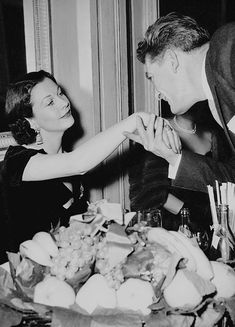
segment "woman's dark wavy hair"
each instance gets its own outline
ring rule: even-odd
[[[31,100],[31,92],[34,86],[41,82],[46,78],[48,78],[57,83],[54,77],[49,73],[43,70],[28,73],[21,78],[10,84],[9,84],[6,95],[6,99],[5,110],[8,123],[9,127],[12,132],[13,136],[18,144],[30,144],[36,141],[36,134],[35,130],[31,128],[29,123],[26,118],[32,118],[33,114]]]
[[[137,57],[140,62],[145,63],[146,55],[148,55],[152,61],[164,55],[165,51],[170,48],[178,48],[185,52],[188,52],[194,49],[203,45],[209,41],[210,36],[208,31],[200,26],[193,18],[174,12],[173,12],[159,18],[155,23],[148,27],[143,40],[138,43],[137,53]]]

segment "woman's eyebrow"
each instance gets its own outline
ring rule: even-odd
[[[43,100],[51,97],[51,94],[49,94],[47,95],[43,98]]]
[[[52,97],[54,95],[50,93],[44,97],[43,98],[41,101],[41,103],[42,103],[47,100],[47,99]],[[56,92],[57,94],[60,89],[61,91],[61,88],[58,84],[56,88]]]
[[[42,98],[41,103],[43,103],[48,99],[50,99],[52,95],[50,94],[46,95],[46,96]]]

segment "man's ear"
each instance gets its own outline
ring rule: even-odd
[[[170,49],[168,49],[165,54],[165,58],[167,58],[168,62],[170,66],[170,67],[174,73],[177,73],[177,71],[179,67],[179,60],[177,54],[174,50]]]

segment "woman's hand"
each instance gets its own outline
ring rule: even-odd
[[[163,139],[168,148],[172,148],[172,150],[176,153],[181,153],[182,145],[181,146],[181,141],[178,135],[168,121],[169,120],[164,119],[163,126]]]
[[[152,117],[157,117],[153,114],[152,114],[144,112],[138,112],[134,115],[136,115],[136,123],[138,127],[138,125],[141,120],[143,124],[146,128],[147,127],[150,121],[151,116]]]
[[[146,129],[141,118],[137,116],[137,130],[138,134],[130,133],[125,132],[125,136],[134,141],[138,143],[143,145],[146,150],[167,160],[169,163],[174,164],[177,158],[177,154],[181,153],[181,144],[180,140],[178,136],[171,126],[168,121],[160,117],[156,117],[153,113],[150,118]]]

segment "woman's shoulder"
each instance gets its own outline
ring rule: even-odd
[[[19,178],[20,180],[23,171],[25,167],[30,159],[32,157],[42,151],[40,151],[35,149],[30,149],[22,145],[16,145],[12,146],[9,146],[9,147],[5,155],[2,166],[2,171],[4,176],[8,179],[13,180],[14,178],[14,183],[17,178]]]
[[[7,150],[5,155],[5,159],[9,159],[7,158],[18,155],[25,155],[30,153],[35,154],[41,151],[21,145],[16,145],[12,146],[11,144]]]
[[[20,145],[16,145],[12,146],[11,144],[7,150],[5,155],[4,157],[3,164],[4,166],[8,166],[16,162],[20,165],[21,161],[23,164],[23,162],[27,163],[30,158],[35,155],[39,153],[41,153],[45,154],[44,150],[42,149],[39,150],[35,149],[26,147],[28,146]]]

